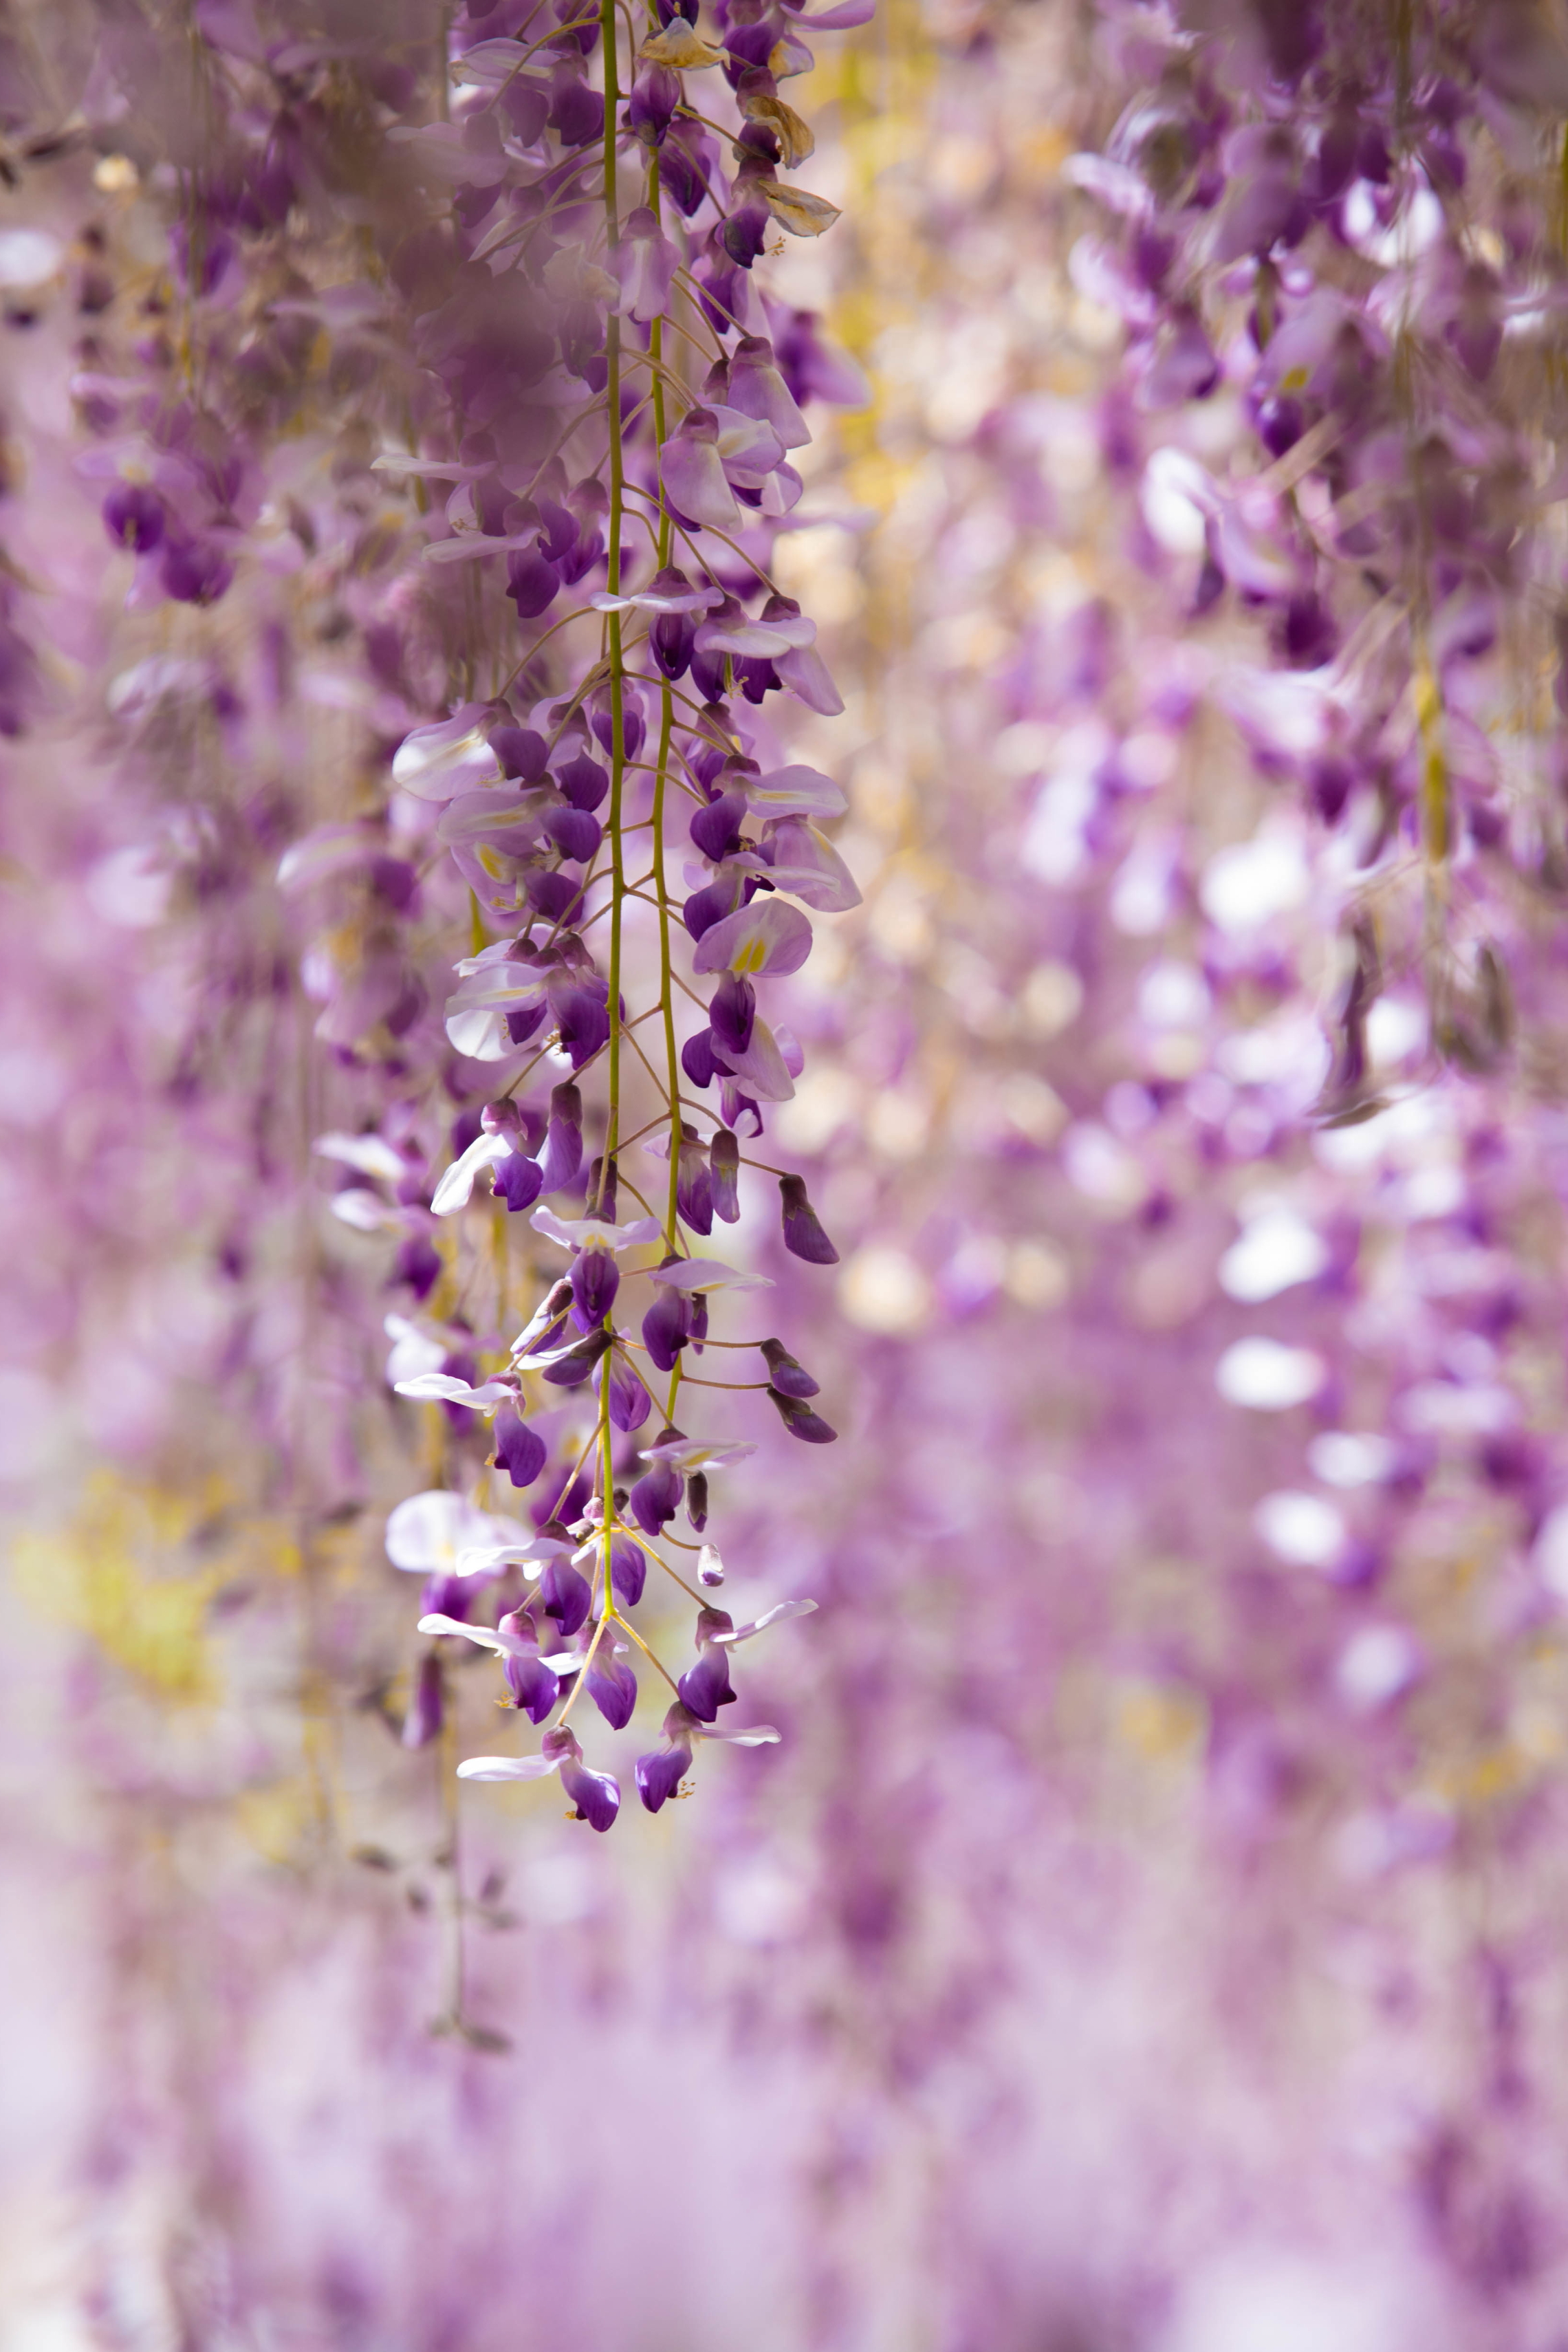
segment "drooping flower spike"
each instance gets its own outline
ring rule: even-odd
[[[819,236],[837,210],[786,177],[813,153],[813,134],[775,80],[808,59],[786,20],[769,37],[729,9],[700,24],[693,8],[629,49],[614,11],[535,45],[490,11],[457,16],[448,37],[455,112],[393,132],[430,199],[430,224],[400,247],[393,278],[426,383],[412,439],[386,436],[374,466],[390,494],[407,499],[418,568],[465,579],[476,636],[510,649],[489,671],[458,643],[393,751],[387,781],[402,836],[426,846],[422,901],[451,909],[451,983],[413,1014],[431,1099],[458,1107],[448,1135],[430,1136],[428,1190],[405,1150],[376,1138],[338,1162],[365,1179],[337,1212],[363,1232],[398,1231],[441,1303],[472,1295],[479,1228],[506,1212],[490,1244],[498,1269],[540,1239],[569,1253],[566,1271],[518,1328],[510,1271],[498,1273],[489,1335],[458,1323],[400,1340],[389,1385],[410,1404],[439,1407],[455,1491],[487,1461],[511,1489],[587,1476],[598,1530],[576,1555],[502,1521],[446,1541],[397,1536],[466,1579],[535,1571],[541,1607],[565,1636],[592,1626],[583,1685],[613,1719],[636,1693],[612,1622],[641,1602],[650,1538],[684,1502],[698,1533],[708,1524],[708,1475],[755,1452],[752,1435],[688,1441],[670,1428],[680,1383],[710,1340],[710,1319],[766,1277],[691,1254],[692,1240],[741,1217],[746,1150],[804,1071],[803,1050],[767,997],[808,960],[815,919],[858,904],[857,888],[821,827],[846,809],[834,781],[789,759],[773,711],[792,701],[819,714],[842,707],[817,651],[815,619],[766,578],[774,527],[798,501],[812,400],[863,397],[855,371],[790,315],[786,357],[751,285],[773,232]],[[377,845],[343,827],[284,856],[289,887],[321,892],[323,919],[341,916],[331,892]],[[363,1055],[371,995],[345,964],[342,920],[321,953],[333,992],[323,1035]],[[687,77],[723,67],[704,104],[734,112],[731,177],[685,107]],[[801,1191],[785,1197],[785,1246],[825,1264],[835,1257]],[[524,266],[524,224],[553,205],[564,170],[579,208]],[[657,1198],[637,1192],[624,1145],[657,1129]],[[116,527],[150,549],[159,518],[126,499]],[[776,1386],[802,1435],[829,1436],[828,1424]],[[765,1383],[736,1382],[735,1410],[756,1415]],[[622,1451],[649,1423],[665,1433],[637,1459]],[[691,1091],[714,1090],[716,1118],[704,1124]],[[424,1512],[456,1527],[457,1497]]]

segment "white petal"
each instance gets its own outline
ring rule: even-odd
[[[394,1566],[410,1572],[453,1572],[459,1547],[494,1539],[510,1524],[481,1512],[449,1489],[426,1490],[405,1499],[389,1514],[385,1534],[386,1552]]]
[[[717,1724],[710,1725],[697,1723],[691,1727],[697,1737],[742,1747],[752,1747],[778,1743],[783,1737],[775,1727],[764,1724],[736,1729],[727,1729]]]
[[[564,1220],[546,1206],[534,1210],[530,1222],[537,1232],[568,1248],[597,1247],[613,1255],[658,1241],[663,1230],[657,1218],[645,1217],[620,1226],[602,1219]]]
[[[457,1555],[454,1573],[463,1577],[489,1574],[508,1565],[541,1565],[550,1557],[568,1554],[572,1547],[557,1538],[537,1536],[521,1541],[483,1544],[463,1549]]]
[[[674,1266],[647,1269],[654,1279],[669,1287],[689,1294],[727,1288],[748,1289],[774,1286],[771,1278],[752,1273],[742,1272],[712,1258],[692,1257]]]
[[[519,1353],[519,1343],[514,1343],[512,1351],[514,1367],[518,1371],[544,1371],[571,1356],[583,1343],[584,1337],[572,1328],[568,1337],[550,1349],[526,1353]]]
[[[393,760],[393,779],[397,787],[421,799],[444,802],[479,784],[501,781],[500,765],[485,737],[475,723],[476,706],[469,706],[448,720],[414,730],[404,740]]]
[[[501,961],[470,974],[446,1003],[446,1017],[474,1010],[512,1011],[535,1009],[546,998],[545,977],[533,967],[519,963]]]
[[[439,1612],[432,1612],[422,1617],[417,1622],[417,1632],[426,1635],[460,1636],[500,1655],[531,1656],[532,1647],[488,1626],[471,1624]]]
[[[457,1402],[479,1412],[491,1412],[502,1402],[511,1398],[517,1393],[510,1383],[492,1379],[477,1388],[457,1377],[437,1371],[425,1371],[394,1383],[395,1392],[421,1401]]]
[[[353,866],[367,864],[378,854],[376,842],[362,824],[355,823],[320,826],[292,844],[280,859],[276,877],[278,887],[286,892],[297,891]]]
[[[684,1469],[728,1466],[756,1453],[758,1447],[752,1443],[684,1439],[654,1445],[642,1451],[640,1458],[651,1460],[667,1460]]]
[[[387,1315],[383,1327],[394,1344],[386,1363],[385,1377],[390,1385],[426,1370],[439,1370],[450,1350],[445,1340],[437,1339],[403,1317]]]
[[[728,1646],[750,1638],[775,1623],[814,1612],[819,1605],[813,1600],[798,1599],[780,1603],[765,1612],[752,1623],[740,1627],[728,1633],[718,1633],[711,1637],[717,1645]]]
[[[692,590],[665,593],[647,592],[617,596],[600,591],[588,600],[593,609],[606,613],[641,609],[662,614],[678,614],[709,610],[722,600],[722,590]]]
[[[353,1229],[366,1233],[386,1230],[403,1231],[405,1221],[404,1215],[367,1188],[353,1187],[333,1194],[329,1203],[331,1214]]]
[[[312,1146],[313,1152],[384,1181],[395,1184],[408,1172],[409,1164],[381,1135],[351,1135],[333,1132],[317,1138]]]
[[[512,1045],[503,1012],[465,1011],[445,1018],[446,1034],[456,1051],[467,1058],[480,1061],[504,1061],[521,1050]]]
[[[452,848],[489,844],[510,854],[522,855],[531,848],[540,837],[540,820],[553,798],[542,788],[523,793],[489,790],[462,793],[447,805],[437,825],[437,838]],[[461,976],[508,960],[513,951],[512,940],[499,941],[474,958],[465,958],[455,968]]]
[[[437,1215],[447,1216],[457,1213],[468,1202],[478,1173],[486,1166],[496,1165],[510,1155],[510,1145],[502,1135],[481,1133],[444,1172],[432,1197],[432,1210]]]
[[[467,1780],[488,1781],[527,1781],[543,1778],[556,1771],[563,1759],[559,1757],[531,1756],[520,1759],[481,1757],[467,1759],[457,1766],[457,1776]]]

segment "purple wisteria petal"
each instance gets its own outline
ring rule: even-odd
[[[647,1569],[647,1555],[635,1539],[622,1532],[612,1536],[610,1565],[613,1590],[617,1601],[628,1608],[636,1607],[642,1598]]]
[[[517,1414],[501,1412],[496,1416],[494,1460],[497,1467],[505,1471],[513,1487],[524,1487],[533,1483],[544,1467],[549,1454],[544,1440]]]
[[[545,1142],[541,1158],[542,1192],[554,1192],[571,1183],[581,1167],[583,1148],[583,1110],[581,1095],[574,1085],[568,1083],[552,1088]]]
[[[620,1807],[619,1785],[611,1774],[597,1771],[574,1759],[565,1759],[560,1767],[563,1788],[575,1808],[576,1818],[584,1820],[598,1832],[607,1832],[613,1825]]]
[[[786,1175],[779,1180],[784,1245],[794,1255],[813,1264],[828,1265],[838,1263],[838,1255],[811,1207],[803,1178]]]
[[[694,971],[738,971],[776,979],[788,971],[798,971],[811,953],[811,925],[800,911],[779,898],[754,898],[701,935],[690,962]]]
[[[721,459],[717,423],[710,411],[696,408],[688,412],[678,433],[662,446],[659,460],[660,482],[674,509],[689,523],[731,531],[741,528],[741,513]]]
[[[563,1638],[573,1635],[587,1619],[593,1601],[589,1583],[569,1562],[554,1557],[543,1563],[539,1588],[540,1604],[547,1616],[554,1621]]]
[[[639,1757],[635,1767],[637,1790],[642,1803],[648,1811],[656,1814],[679,1790],[680,1782],[691,1765],[691,1746],[680,1741],[671,1741],[663,1748]]]
[[[655,1368],[665,1374],[672,1371],[690,1334],[690,1317],[687,1301],[667,1286],[660,1284],[656,1289],[653,1305],[645,1312],[641,1326],[642,1341]]]
[[[807,707],[826,718],[843,714],[845,702],[816,646],[810,645],[774,657],[773,667],[781,683],[791,690]]]
[[[710,1163],[712,1207],[715,1216],[730,1223],[738,1223],[740,1213],[739,1192],[739,1140],[731,1129],[720,1128],[710,1143]]]
[[[605,1356],[598,1372],[599,1383],[607,1383],[607,1410],[612,1425],[624,1433],[631,1433],[645,1424],[652,1410],[652,1401],[647,1388],[623,1349],[617,1346]]]
[[[401,1743],[405,1748],[418,1749],[427,1746],[439,1738],[445,1719],[442,1675],[439,1661],[433,1654],[420,1659],[401,1734]]]
[[[839,854],[816,826],[801,816],[780,820],[769,829],[768,844],[771,856],[770,877],[777,889],[788,892],[819,912],[847,912],[861,903],[861,893]]]
[[[717,1717],[719,1707],[734,1703],[738,1696],[731,1685],[727,1652],[722,1648],[706,1644],[697,1664],[679,1677],[678,1688],[682,1704],[700,1723],[712,1723]]]
[[[628,214],[622,226],[622,238],[614,257],[614,272],[621,289],[617,306],[623,314],[644,324],[662,315],[668,305],[678,260],[675,248],[660,230],[656,215],[644,206]]]
[[[545,1720],[555,1706],[560,1695],[561,1683],[554,1668],[536,1654],[508,1654],[502,1661],[503,1677],[514,1707],[536,1725]]]
[[[630,1719],[636,1706],[637,1688],[635,1674],[624,1661],[607,1654],[607,1644],[602,1640],[584,1677],[586,1691],[612,1729],[621,1730]]]

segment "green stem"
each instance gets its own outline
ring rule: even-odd
[[[620,614],[607,615],[608,664],[612,723],[612,779],[609,817],[612,886],[608,982],[608,1108],[598,1198],[600,1207],[617,1147],[620,1093],[620,990],[625,873],[622,827],[625,772],[624,660]],[[609,499],[606,586],[612,596],[620,593],[622,524],[625,491],[620,394],[621,359],[619,318],[612,312],[606,327],[606,404],[609,451]],[[606,254],[612,257],[618,244],[616,145],[619,99],[615,0],[601,0],[600,15],[605,110],[603,162]]]
[[[665,865],[664,815],[673,725],[673,698],[668,678],[660,677],[660,728],[652,815],[652,852],[660,938],[660,1003],[666,1043],[669,1111],[669,1171],[666,1221],[667,1244],[671,1252],[677,1249],[679,1158],[682,1129],[679,1104],[679,1070],[674,1021],[669,909]],[[656,445],[661,451],[667,432],[662,356],[663,320],[656,319],[650,325],[649,355],[653,364],[652,396]],[[661,571],[670,562],[672,522],[661,493],[658,546],[658,564]],[[647,203],[658,217],[659,211],[658,155],[649,163]]]

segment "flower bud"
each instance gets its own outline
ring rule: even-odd
[[[777,1409],[790,1433],[806,1443],[824,1444],[836,1441],[837,1433],[801,1400],[770,1385],[767,1394]]]
[[[760,1350],[767,1365],[772,1385],[784,1395],[793,1398],[808,1398],[819,1393],[819,1385],[784,1349],[782,1342],[773,1337],[760,1343]]]
[[[779,1179],[784,1245],[792,1254],[807,1262],[821,1265],[837,1264],[839,1256],[809,1203],[804,1179],[798,1175],[786,1175]]]

